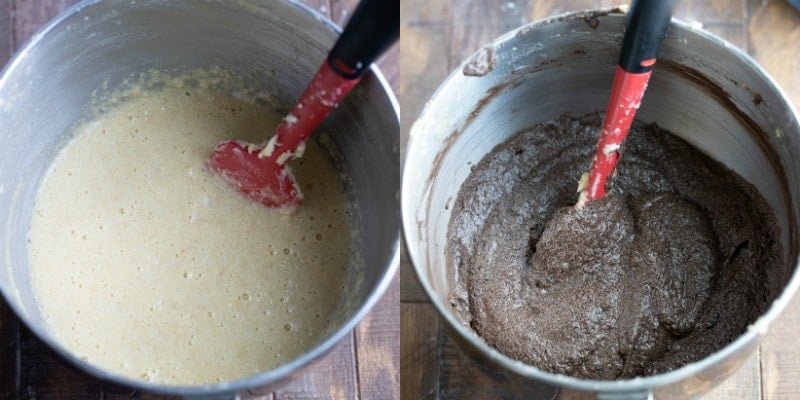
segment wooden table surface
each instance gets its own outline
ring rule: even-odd
[[[437,0],[403,0],[401,6],[401,42],[400,87],[402,116],[401,129],[403,143],[408,139],[408,130],[427,100],[450,71],[460,64],[462,60],[501,34],[530,21],[564,12],[628,3],[628,0],[505,0],[501,1],[485,0],[459,1]],[[401,263],[401,391],[403,399],[492,399],[505,398],[501,390],[495,387],[450,339],[434,309],[417,283],[407,258],[404,254]],[[771,74],[793,99],[796,104],[800,104],[800,14],[782,0],[679,0],[676,16],[682,19],[699,21],[709,30],[748,52]],[[800,399],[800,297],[799,295],[773,327],[761,346],[736,374],[701,399],[767,399],[771,400]]]
[[[399,399],[399,298],[399,281],[396,277],[385,296],[348,337],[335,347],[328,356],[307,370],[301,378],[273,393],[256,393],[252,398],[267,399]],[[64,363],[21,324],[0,298],[0,399],[110,399],[134,397],[156,399],[163,397],[110,387]],[[4,65],[10,57],[37,29],[78,0],[0,0],[0,66]],[[343,25],[358,0],[300,0]],[[396,92],[398,85],[398,48],[396,44],[379,62],[382,70]]]

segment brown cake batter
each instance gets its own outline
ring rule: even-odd
[[[485,341],[509,356],[551,372],[592,379],[618,379],[659,373],[698,360],[737,338],[768,306],[780,290],[782,252],[774,213],[754,187],[727,168],[656,126],[634,124],[607,198],[575,210],[577,180],[589,168],[601,120],[597,114],[578,119],[565,117],[521,132],[498,146],[476,166],[460,190],[448,231],[449,261],[456,272],[450,300],[463,321],[470,324]]]

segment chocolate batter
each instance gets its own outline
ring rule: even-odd
[[[550,372],[591,379],[619,379],[660,373],[702,358],[737,338],[769,305],[780,291],[782,254],[774,212],[755,188],[729,169],[699,152],[682,140],[652,125],[634,124],[607,198],[575,209],[577,180],[589,168],[601,121],[599,114],[579,119],[564,117],[521,132],[499,145],[475,167],[458,194],[448,232],[449,262],[454,270],[451,295],[452,304],[463,321],[470,324],[485,341],[507,355]]]

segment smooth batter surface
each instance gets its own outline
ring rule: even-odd
[[[774,212],[751,184],[674,136],[653,126],[633,125],[608,198],[575,210],[577,180],[588,170],[601,120],[596,114],[582,119],[563,118],[523,131],[498,146],[477,165],[461,189],[449,227],[449,257],[456,281],[452,283],[451,301],[459,316],[490,344],[511,357],[551,372],[584,378],[616,379],[655,374],[702,358],[738,337],[768,306],[780,291],[782,254]]]
[[[33,287],[42,312],[58,340],[90,363],[133,378],[171,384],[204,384],[246,377],[281,364],[307,350],[319,341],[339,300],[351,257],[350,231],[343,180],[322,148],[311,140],[303,157],[291,164],[305,196],[301,209],[291,217],[268,210],[224,187],[203,168],[206,159],[220,140],[240,139],[261,143],[277,125],[279,117],[261,107],[203,90],[171,89],[160,92],[143,91],[122,105],[76,129],[75,135],[55,160],[38,193],[30,233],[29,255]]]

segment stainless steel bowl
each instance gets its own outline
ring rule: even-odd
[[[322,126],[342,156],[342,166],[349,176],[360,213],[355,218],[361,227],[359,253],[364,268],[353,269],[348,277],[348,289],[341,302],[332,332],[313,348],[288,363],[246,379],[203,386],[164,386],[125,378],[87,364],[53,339],[44,323],[32,293],[28,271],[26,241],[34,198],[42,176],[72,128],[89,114],[90,101],[119,87],[122,81],[154,69],[180,73],[201,68],[220,66],[235,73],[251,73],[254,67],[276,72],[257,75],[252,84],[271,91],[287,109],[305,86],[337,37],[337,28],[328,20],[307,7],[288,1],[248,0],[225,1],[205,0],[93,0],[80,3],[47,25],[15,56],[0,77],[0,134],[4,144],[0,150],[0,290],[11,308],[36,335],[66,359],[87,372],[106,381],[148,391],[187,396],[230,397],[246,394],[252,389],[268,390],[295,376],[344,338],[375,304],[387,288],[399,264],[399,128],[397,103],[378,69],[373,69]]]
[[[677,398],[705,393],[735,371],[753,350],[800,286],[798,232],[800,208],[800,123],[788,98],[756,63],[736,48],[709,33],[673,20],[637,119],[647,122],[655,121],[734,170],[757,187],[774,209],[781,228],[781,242],[786,252],[784,263],[784,289],[771,308],[734,342],[703,359],[669,372],[643,378],[615,381],[586,380],[548,373],[507,357],[482,341],[464,321],[460,320],[446,300],[454,272],[447,266],[445,254],[446,234],[453,207],[447,207],[474,166],[488,152],[515,132],[570,112],[577,116],[605,109],[626,17],[618,10],[565,14],[527,25],[502,36],[489,46],[495,54],[496,66],[482,77],[463,75],[463,64],[444,81],[412,128],[403,171],[402,201],[403,227],[408,252],[422,286],[451,329],[454,337],[513,396],[552,399],[561,387],[592,393],[603,399]]]

